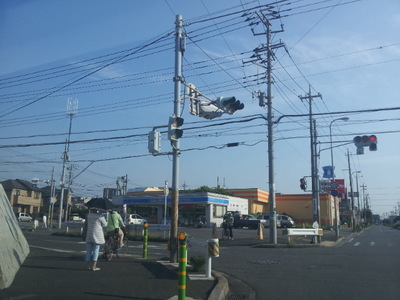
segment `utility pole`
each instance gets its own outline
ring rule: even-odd
[[[68,198],[69,198],[72,182],[72,177],[73,165],[69,165],[67,168],[68,172],[69,170],[68,185],[67,192]],[[68,220],[68,200],[67,198],[65,209],[65,217],[64,219],[66,223]]]
[[[54,228],[52,227],[53,223],[54,208],[55,198],[55,188],[54,171],[54,166],[52,169],[51,181],[50,198],[50,210],[49,214],[50,228]]]
[[[277,230],[276,226],[277,222],[276,205],[275,189],[274,166],[274,152],[273,135],[274,115],[273,117],[272,94],[272,62],[274,55],[273,50],[286,46],[281,42],[272,45],[271,39],[271,35],[276,33],[283,32],[283,24],[280,31],[271,31],[271,24],[269,20],[261,10],[257,15],[264,25],[266,32],[257,34],[252,30],[254,35],[259,35],[266,34],[267,40],[267,44],[260,47],[254,50],[255,54],[252,56],[257,58],[254,60],[260,60],[264,62],[261,58],[259,53],[266,51],[267,55],[267,64],[266,68],[267,74],[267,94],[258,91],[259,103],[261,107],[265,107],[265,97],[266,95],[267,115],[267,125],[268,131],[267,135],[268,139],[268,154],[269,198],[270,229],[270,244],[277,244]],[[272,11],[268,13],[272,19],[277,19],[280,18],[277,11]]]
[[[319,182],[318,175],[317,157],[316,144],[317,146],[316,139],[316,126],[314,118],[313,120],[312,104],[312,100],[317,97],[322,99],[320,92],[316,95],[312,95],[311,90],[311,84],[309,87],[309,93],[304,96],[298,96],[302,100],[307,100],[309,105],[309,111],[310,133],[310,137],[311,159],[311,166],[312,188],[313,210],[313,221],[321,225],[320,220]]]
[[[180,139],[171,140],[173,155],[172,178],[172,201],[170,242],[170,262],[174,263],[177,262],[178,234],[178,221],[179,213],[178,215],[179,199],[179,167],[180,145]],[[180,96],[181,92],[182,70],[182,59],[185,48],[183,33],[183,24],[181,15],[176,15],[175,30],[175,66],[174,87],[174,117],[180,117],[180,112],[181,100]]]
[[[349,175],[350,186],[351,200],[351,208],[352,212],[351,219],[353,231],[355,230],[355,224],[354,207],[354,196],[352,178],[352,173],[351,171],[350,156],[348,148],[347,150],[348,165]]]
[[[362,218],[363,216],[363,222],[366,223],[366,196],[365,191],[367,187],[364,183],[361,187],[362,187],[363,195],[362,199],[363,211]]]
[[[359,212],[361,211],[360,207],[360,203],[359,188],[358,177],[358,173],[362,173],[359,171],[355,171],[352,173],[356,173],[356,185],[357,201],[357,210],[358,214],[357,219],[357,223],[360,223],[360,214]]]
[[[67,106],[67,114],[70,118],[69,129],[68,134],[65,145],[65,148],[62,156],[63,162],[62,172],[60,184],[61,188],[61,192],[59,209],[58,224],[58,229],[61,229],[62,217],[63,204],[65,188],[65,181],[66,165],[69,160],[69,156],[68,155],[70,139],[72,124],[72,118],[76,115],[77,111],[77,108],[78,104],[77,99],[71,100],[73,99],[68,99]],[[66,205],[68,205],[68,194],[66,202]]]

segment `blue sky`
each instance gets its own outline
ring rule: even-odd
[[[128,174],[130,188],[141,186],[163,186],[165,180],[171,182],[172,162],[169,156],[152,157],[147,151],[147,133],[155,126],[167,125],[169,116],[173,113],[174,33],[175,15],[182,14],[187,40],[183,63],[183,75],[187,83],[192,83],[213,100],[220,96],[235,96],[246,105],[242,111],[209,121],[189,114],[189,100],[182,102],[182,116],[185,120],[180,171],[180,185],[186,184],[190,189],[205,185],[213,187],[219,182],[229,188],[255,187],[268,190],[267,127],[262,117],[266,111],[251,94],[255,91],[266,91],[265,68],[248,62],[254,49],[267,42],[265,35],[252,35],[265,31],[261,24],[252,26],[246,17],[254,17],[258,7],[272,2],[247,0],[235,1],[174,1],[74,1],[21,1],[1,0],[0,5],[0,112],[1,141],[0,146],[0,180],[20,178],[28,180],[32,178],[49,179],[54,166],[57,180],[61,177],[63,145],[68,132],[67,99],[78,99],[78,113],[73,118],[69,156],[73,169],[73,191],[80,196],[101,195],[103,187],[115,187],[116,178]],[[350,154],[351,169],[358,172],[359,187],[364,184],[374,213],[383,214],[393,211],[400,201],[399,168],[399,109],[400,4],[397,0],[315,1],[277,1],[282,18],[271,21],[273,31],[284,25],[284,32],[273,34],[273,43],[285,43],[288,54],[283,48],[277,49],[273,69],[274,116],[308,114],[308,105],[297,96],[305,96],[311,84],[312,94],[321,93],[323,99],[315,98],[313,112],[324,115],[316,116],[320,154],[319,171],[322,176],[322,166],[330,165],[329,126],[334,119],[348,117],[349,121],[335,121],[332,126],[336,176],[349,182],[347,150]],[[304,117],[284,117],[275,128],[275,190],[280,193],[300,193],[299,178],[310,175],[309,120]],[[357,155],[352,139],[355,135],[374,134],[378,137],[378,151]],[[162,133],[162,151],[171,151],[166,135]],[[239,141],[240,147],[228,148],[223,145]],[[365,112],[376,109],[387,109],[383,111]]]

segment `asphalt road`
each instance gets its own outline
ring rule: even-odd
[[[334,247],[279,248],[266,248],[262,246],[269,242],[268,229],[264,230],[264,240],[260,241],[257,237],[257,231],[244,229],[234,231],[235,240],[231,241],[220,241],[220,256],[212,259],[212,268],[239,279],[249,285],[256,293],[257,299],[316,299],[320,300],[327,299],[394,299],[399,299],[400,289],[400,231],[384,226],[372,226],[353,236],[344,242]],[[38,238],[33,234],[26,234],[30,245],[49,248],[84,252],[85,247],[84,243],[70,238],[48,235],[45,239]],[[204,254],[206,250],[206,241],[212,237],[212,228],[179,228],[179,232],[187,232],[189,239],[188,257],[193,255]],[[149,253],[159,257],[169,257],[169,253],[164,243],[155,243],[149,242]],[[139,258],[142,254],[142,242],[131,242],[128,253]],[[283,239],[280,228],[278,230],[278,241]]]
[[[219,258],[214,260],[214,268],[225,273],[235,276],[245,282],[254,289],[258,300],[271,299],[316,299],[320,300],[327,299],[374,299],[397,300],[400,294],[400,231],[385,226],[372,226],[355,235],[342,245],[334,247],[294,248],[265,248],[237,246],[224,247],[223,254]]]

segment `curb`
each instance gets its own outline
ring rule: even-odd
[[[213,271],[214,276],[216,277],[218,282],[208,298],[208,300],[222,300],[226,299],[226,295],[228,294],[229,290],[229,286],[228,281],[222,273],[217,271]]]

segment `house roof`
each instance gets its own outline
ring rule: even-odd
[[[18,179],[11,179],[1,182],[5,191],[10,190],[16,189],[27,190],[39,190],[38,188],[29,181]]]

